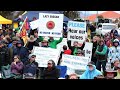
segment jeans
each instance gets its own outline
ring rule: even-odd
[[[100,72],[101,70],[101,64],[102,66],[103,72],[105,72],[106,68],[106,60],[102,61],[104,60],[97,60],[96,66],[96,70],[97,68]]]

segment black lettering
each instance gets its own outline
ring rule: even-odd
[[[50,18],[59,18],[59,16],[50,15]]]
[[[43,15],[43,18],[49,18],[49,15]]]

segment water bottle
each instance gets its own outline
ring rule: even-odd
[[[109,61],[106,65],[106,70],[110,70],[111,68],[111,63]]]

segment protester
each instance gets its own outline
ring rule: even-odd
[[[15,37],[13,37],[12,40],[12,45],[9,49],[9,54],[10,62],[14,61],[13,60],[13,51],[16,47],[16,43],[18,42],[19,38]]]
[[[24,46],[24,42],[22,38],[21,37],[20,33],[16,33],[16,37],[18,37],[20,41],[21,41],[23,46]]]
[[[93,45],[92,51],[92,55],[91,62],[92,60],[95,64],[96,66],[97,59],[95,55],[95,52],[97,48],[98,43],[97,45],[97,39],[95,38],[98,38],[94,36],[92,41]]]
[[[38,63],[34,60],[36,59],[36,55],[32,54],[29,55],[29,60],[25,62],[24,66],[24,70],[23,71],[24,75],[26,75],[30,73],[32,76],[36,78],[36,77],[38,73]]]
[[[71,55],[71,50],[66,47],[68,46],[64,45],[63,48],[63,53],[66,54]]]
[[[92,61],[88,63],[86,70],[80,77],[80,79],[94,79],[96,76],[101,75],[103,74],[98,70],[97,70],[95,65],[94,62],[93,63]]]
[[[13,57],[15,55],[19,55],[22,62],[24,63],[28,60],[28,56],[29,54],[28,49],[23,46],[21,41],[18,41],[16,45],[16,49],[15,47],[13,51]]]
[[[76,41],[75,40],[72,47],[71,45],[71,41],[68,41],[67,43],[69,48],[72,52],[71,55],[76,55],[77,51],[77,49],[79,49],[83,50],[83,49],[85,45],[85,43],[83,43],[81,47],[78,47],[78,42]]]
[[[113,78],[116,79],[120,79],[120,63],[117,67],[117,76]]]
[[[53,60],[49,60],[47,64],[48,64],[47,68],[43,71],[43,77],[42,75],[43,79],[58,79],[60,76],[60,70],[56,68],[55,63]]]
[[[79,49],[78,49],[76,53],[76,56],[81,56],[85,57],[85,52],[83,50]]]
[[[17,55],[15,55],[14,58],[14,60],[11,65],[11,69],[12,77],[16,79],[22,79],[23,69],[23,64],[20,60],[20,57]]]
[[[117,76],[117,71],[112,70],[108,70],[104,72],[104,75],[106,79],[115,79],[113,78]]]
[[[75,74],[70,74],[69,77],[69,79],[79,79],[78,75],[74,73]]]
[[[114,59],[113,65],[114,63],[113,70],[117,70],[118,66],[120,63],[120,62],[117,58],[115,61]]]
[[[100,40],[95,53],[96,55],[97,60],[96,64],[96,68],[101,71],[101,64],[102,66],[103,71],[104,73],[106,64],[107,60],[107,49],[108,49],[104,42],[104,40],[100,39],[102,40]]]
[[[120,61],[120,51],[119,40],[117,39],[116,38],[113,42],[113,46],[109,48],[108,59],[109,62],[113,63],[115,59],[116,61],[117,57]]]
[[[29,38],[27,43],[26,46],[28,49],[30,54],[32,51],[34,46],[39,46],[39,44],[36,40],[32,34],[30,37],[31,38]]]

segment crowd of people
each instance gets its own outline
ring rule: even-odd
[[[56,49],[58,44],[62,42],[63,38],[66,38],[68,33],[63,31],[63,37],[59,38],[59,40],[55,40],[54,37],[45,38],[41,36],[38,36],[38,31],[37,29],[31,30],[30,28],[28,35],[28,40],[26,44],[25,43],[21,36],[19,32],[13,31],[13,29],[0,29],[0,66],[1,78],[6,79],[6,78],[15,79],[61,79],[60,76],[60,69],[57,68],[54,61],[53,60],[49,60],[47,64],[47,68],[43,67],[39,67],[38,62],[36,62],[36,55],[33,54],[33,47],[35,46],[47,48],[51,48]],[[68,48],[66,45],[63,45],[63,51],[61,51],[57,66],[58,65],[60,65],[62,61],[62,55],[65,54],[83,57],[85,56],[85,53],[83,49],[85,45],[85,41],[86,42],[89,42],[93,43],[92,54],[91,62],[89,62],[84,73],[83,74],[79,76],[75,73],[68,75],[66,75],[64,79],[120,79],[120,36],[117,31],[118,30],[113,29],[113,30],[105,35],[106,36],[95,35],[90,42],[89,40],[84,41],[81,47],[79,46],[77,41],[74,41],[73,46],[71,46],[71,41],[67,41]]]

